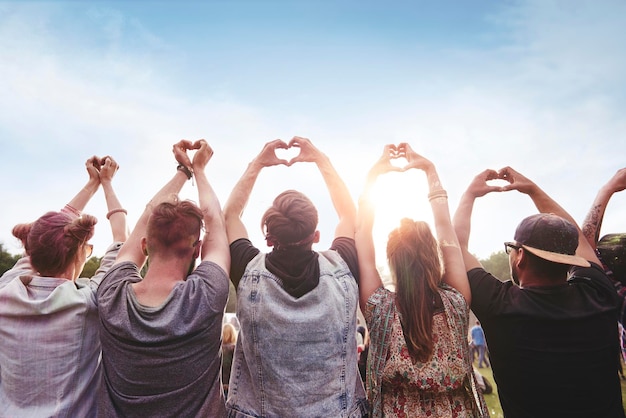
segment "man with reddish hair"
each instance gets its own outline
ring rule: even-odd
[[[127,241],[121,249],[115,264],[104,278],[98,293],[98,304],[101,320],[100,333],[103,349],[102,358],[104,381],[100,391],[98,412],[100,417],[140,416],[179,417],[186,416],[221,416],[225,413],[223,392],[220,377],[221,358],[220,349],[222,319],[228,295],[228,275],[230,259],[223,217],[219,202],[203,171],[213,152],[204,139],[193,143],[183,140],[173,147],[179,166],[174,178],[162,188],[150,202]],[[179,201],[176,194],[193,174],[197,183],[200,207],[189,201]],[[139,275],[148,255],[149,264],[144,278]],[[192,163],[187,156],[189,149],[197,149]],[[203,221],[207,232],[201,240],[200,235]],[[194,270],[194,262],[199,255],[202,261]]]

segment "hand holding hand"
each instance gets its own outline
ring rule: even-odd
[[[287,160],[279,159],[276,155],[276,149],[288,149],[290,146],[280,139],[276,139],[265,144],[260,154],[256,157],[255,161],[259,163],[263,167],[268,167],[278,165],[284,165],[288,166],[291,164]]]
[[[99,177],[101,182],[110,182],[119,168],[118,164],[111,156],[106,156],[99,160],[100,168]]]
[[[100,185],[100,177],[101,161],[98,157],[94,155],[87,160],[85,164],[89,177],[89,181]]]
[[[488,181],[500,179],[499,175],[497,171],[491,169],[487,169],[479,174],[473,179],[466,191],[476,198],[477,197],[481,197],[489,193],[494,192],[498,192],[505,191],[505,188],[500,186],[495,186],[487,184]]]
[[[194,172],[200,171],[204,170],[204,169],[211,158],[213,154],[213,150],[204,139],[200,139],[192,144],[192,149],[196,149],[198,150],[193,157],[192,166]]]

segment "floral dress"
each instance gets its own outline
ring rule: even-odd
[[[439,292],[444,309],[436,312],[433,318],[433,354],[427,362],[413,362],[407,349],[398,311],[395,306],[395,294],[383,288],[379,288],[370,298],[366,308],[365,317],[371,332],[370,354],[367,381],[373,417],[383,416],[406,417],[478,417],[489,416],[481,394],[472,389],[473,376],[466,337],[468,324],[469,309],[462,295],[450,287],[443,285]]]

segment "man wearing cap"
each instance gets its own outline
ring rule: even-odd
[[[619,351],[617,327],[618,311],[618,297],[610,281],[604,273],[594,252],[569,214],[534,183],[508,166],[500,171],[486,170],[474,179],[462,197],[453,221],[463,253],[472,292],[472,309],[482,324],[490,351],[490,358],[502,408],[506,417],[624,417],[618,373]],[[509,259],[513,281],[502,282],[484,270],[479,262],[468,250],[471,215],[475,199],[491,192],[516,190],[530,197],[540,213],[523,219],[516,229],[513,241],[504,243]],[[501,179],[510,183],[503,187],[488,185],[487,181]]]

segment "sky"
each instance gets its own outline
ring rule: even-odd
[[[269,140],[306,136],[329,157],[357,201],[367,172],[381,154],[384,144],[406,142],[436,165],[453,212],[470,180],[484,169],[510,166],[533,180],[582,223],[598,189],[626,164],[626,4],[625,0],[381,1],[118,1],[0,1],[0,177],[3,181],[0,211],[0,243],[12,254],[22,250],[10,231],[15,224],[33,221],[48,210],[60,210],[88,181],[84,163],[92,155],[111,155],[121,165],[113,184],[132,226],[153,194],[175,174],[176,163],[170,148],[181,139],[206,139],[216,153],[205,170],[222,204],[247,166]],[[243,217],[253,243],[266,251],[259,224],[261,216],[276,195],[286,189],[299,189],[311,198],[319,209],[321,241],[314,249],[329,248],[337,219],[322,178],[313,163],[265,168],[258,179]],[[424,173],[415,170],[390,174],[380,179],[375,234],[378,258],[383,265],[386,237],[403,216],[432,222]],[[518,221],[536,211],[529,198],[516,192],[486,195],[475,203],[469,249],[482,259],[503,248],[502,241],[511,240]],[[84,211],[97,217],[94,255],[102,256],[112,239],[103,192],[99,191]],[[611,198],[600,234],[626,231],[626,192]],[[188,181],[180,195],[197,201],[197,189]]]

